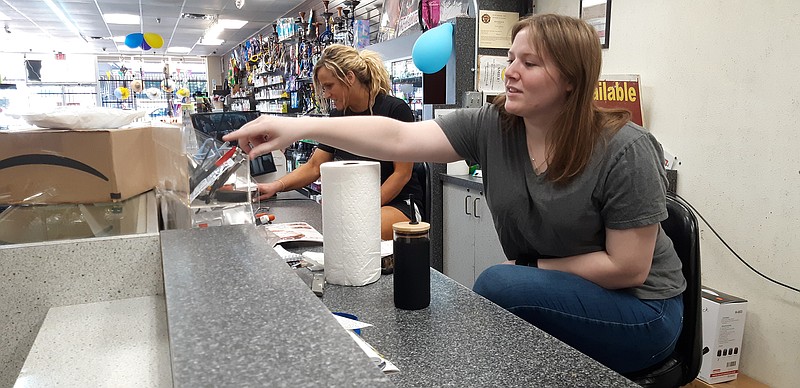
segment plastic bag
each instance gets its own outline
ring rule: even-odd
[[[43,128],[62,129],[115,129],[131,123],[135,120],[144,116],[147,112],[101,107],[63,107],[47,112],[30,112],[22,113],[8,112],[7,114],[15,118],[22,118],[29,124]]]

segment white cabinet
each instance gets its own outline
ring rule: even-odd
[[[485,269],[492,265],[500,263],[505,260],[484,195],[481,191],[467,188],[444,181],[443,186],[443,266],[444,274],[465,286],[471,288],[476,278]]]

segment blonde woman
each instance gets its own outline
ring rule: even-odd
[[[313,76],[314,85],[320,104],[330,111],[330,117],[374,115],[383,116],[406,122],[414,121],[413,113],[407,103],[400,99],[389,95],[390,87],[389,75],[378,53],[367,50],[358,51],[352,47],[335,44],[327,47],[315,65]],[[410,206],[407,201],[410,193],[414,195],[418,220],[422,210],[422,189],[417,179],[411,179],[413,162],[402,162],[380,161],[381,171],[381,239],[392,240],[392,224],[411,220]],[[320,144],[306,163],[280,179],[272,182],[258,185],[260,195],[258,199],[266,199],[278,192],[301,188],[320,178],[320,167],[322,163],[337,160],[373,160],[344,151],[325,144]]]

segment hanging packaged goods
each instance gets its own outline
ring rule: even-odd
[[[352,46],[359,44],[359,48],[363,48],[369,40],[369,20],[356,20],[356,7],[363,2],[355,0],[346,1],[332,9],[328,0],[322,1],[323,9],[316,12],[313,8],[308,12],[300,11],[297,18],[286,17],[281,18],[271,25],[273,31],[267,36],[260,34],[251,37],[231,51],[228,66],[228,84],[232,91],[235,85],[244,92],[238,95],[253,95],[256,101],[256,109],[264,113],[322,113],[316,103],[312,83],[313,68],[325,47],[334,43]],[[276,82],[276,76],[281,80]]]

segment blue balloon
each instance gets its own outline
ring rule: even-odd
[[[144,40],[144,37],[142,33],[131,33],[126,36],[125,41],[125,45],[129,47],[130,48],[139,48]]]
[[[412,60],[416,67],[425,74],[431,74],[440,71],[447,63],[452,53],[453,47],[453,25],[450,23],[445,23],[423,33],[416,41],[412,49]]]

